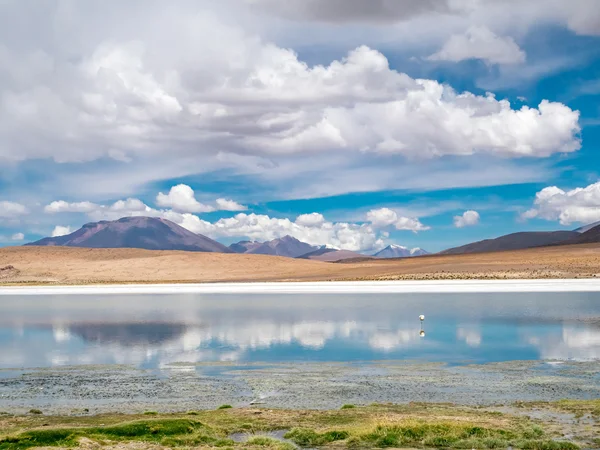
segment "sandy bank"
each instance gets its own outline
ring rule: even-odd
[[[0,272],[0,284],[56,285],[131,284],[159,284],[277,282],[358,281],[437,280],[441,281],[468,280],[559,279],[600,278],[600,244],[552,247],[516,251],[463,255],[435,255],[423,257],[385,260],[370,260],[346,263],[334,263],[260,255],[205,253],[173,251],[152,251],[136,249],[101,249],[50,247],[22,247],[0,248],[0,268],[10,268]]]

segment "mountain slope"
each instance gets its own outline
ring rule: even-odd
[[[575,244],[596,243],[600,243],[600,224],[582,233],[578,237],[566,243],[570,244]]]
[[[165,219],[149,217],[128,217],[113,221],[102,221],[94,223],[88,223],[78,230],[68,235],[57,237],[50,237],[25,245],[34,246],[58,246],[100,248],[137,248],[153,250],[181,250],[203,252],[212,252],[233,253],[229,248],[207,237],[193,233],[178,225]]]
[[[348,259],[352,259],[357,258],[364,259],[365,255],[358,253],[346,250],[341,250],[323,247],[309,253],[299,256],[299,259],[306,259],[322,261],[327,262],[334,262]]]
[[[495,239],[490,239],[472,243],[440,252],[442,254],[456,254],[475,253],[490,252],[508,250],[516,250],[550,245],[554,245],[576,239],[582,235],[575,231],[556,231],[554,232],[523,232],[515,233],[499,237]]]
[[[407,249],[409,248],[402,246],[393,244],[374,254],[373,256],[377,258],[395,258],[408,257],[421,256],[429,254],[428,252],[419,248]]]
[[[591,229],[596,227],[600,225],[600,221],[593,223],[580,227],[573,231],[575,231],[579,233],[584,233]]]
[[[285,236],[285,237],[262,243],[243,241],[230,246],[231,249],[240,253],[256,254],[282,256],[294,258],[315,250],[317,248],[290,236]],[[245,247],[246,251],[237,251],[239,250]]]
[[[241,242],[234,243],[229,246],[229,247],[233,252],[238,253],[245,253],[258,247],[262,245],[262,243],[254,241],[239,241]]]

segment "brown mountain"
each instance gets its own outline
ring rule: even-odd
[[[563,243],[576,243],[575,240],[583,237],[586,233],[581,234],[575,231],[555,231],[553,232],[522,232],[510,234],[493,239],[489,239],[472,243],[440,252],[442,254],[460,254],[490,252],[509,250],[515,250],[552,245],[559,245]]]
[[[150,217],[128,217],[113,221],[103,221],[87,224],[78,230],[68,235],[57,237],[50,237],[25,245],[34,246],[59,246],[97,248],[137,248],[153,250],[180,250],[200,252],[210,252],[233,253],[229,248],[207,237],[194,233],[168,220]]]

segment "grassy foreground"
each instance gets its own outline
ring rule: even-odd
[[[470,449],[478,448],[557,449],[572,449],[600,446],[600,400],[515,405],[510,414],[482,409],[446,405],[413,403],[406,405],[375,405],[364,407],[349,405],[334,411],[309,411],[223,408],[212,411],[193,411],[183,414],[163,414],[148,412],[135,416],[117,414],[96,416],[77,415],[65,417],[45,416],[36,411],[26,416],[0,415],[0,450],[18,450],[42,447],[67,448],[71,447],[124,449],[205,448],[290,449],[298,447],[311,448],[447,448]],[[532,419],[521,413],[529,411],[546,412],[551,419]],[[276,439],[264,433],[280,430],[285,436],[285,441]],[[244,436],[244,442],[236,442],[231,438],[240,433]],[[562,422],[555,420],[556,416],[576,418]]]

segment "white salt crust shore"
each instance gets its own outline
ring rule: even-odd
[[[0,295],[67,295],[130,294],[252,294],[330,294],[424,293],[490,293],[523,292],[600,292],[600,279],[543,279],[541,280],[496,280],[432,281],[368,281],[346,282],[284,282],[262,283],[215,283],[193,284],[139,284],[48,286],[12,286],[0,287]]]

